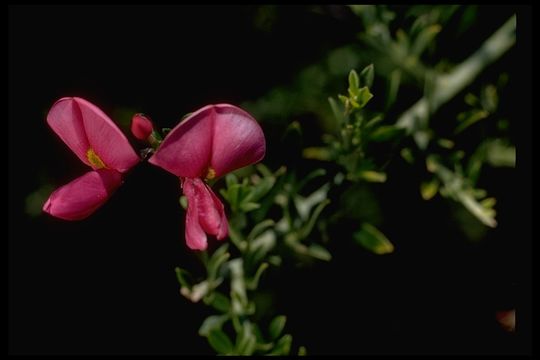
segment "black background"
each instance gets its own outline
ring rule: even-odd
[[[62,96],[82,96],[110,114],[115,106],[126,106],[149,114],[160,127],[174,126],[182,115],[210,103],[226,102],[235,104],[260,97],[272,87],[289,83],[297,71],[320,58],[328,50],[354,40],[353,23],[309,12],[302,6],[281,8],[279,22],[270,34],[253,28],[254,6],[113,7],[21,6],[9,8],[9,345],[10,354],[213,354],[197,330],[208,311],[204,306],[191,304],[179,294],[174,272],[175,265],[201,272],[197,257],[183,243],[183,212],[178,205],[179,185],[174,176],[144,163],[135,168],[109,202],[86,221],[66,222],[45,216],[30,218],[24,212],[24,197],[38,188],[45,173],[57,186],[78,177],[87,170],[45,124],[45,113]],[[530,226],[529,180],[517,178],[511,170],[489,172],[487,188],[498,198],[500,226],[478,244],[467,243],[456,229],[444,201],[422,202],[417,193],[418,180],[404,168],[394,167],[382,194],[386,232],[399,250],[390,256],[375,257],[338,238],[330,247],[335,261],[306,269],[284,267],[263,279],[277,296],[276,312],[285,313],[296,345],[306,345],[309,353],[384,353],[529,353],[528,308],[530,261],[530,233],[522,226]],[[514,69],[510,104],[530,104],[530,81],[523,89],[518,80],[530,67],[530,44],[520,43],[504,60],[504,66]],[[518,333],[508,335],[495,323],[495,310],[518,307]],[[487,36],[513,11],[509,8],[494,8],[492,21],[480,26]],[[268,162],[277,163],[288,153],[281,146],[268,147]],[[518,146],[518,157],[529,152],[529,142]],[[467,52],[479,43],[455,45]],[[527,110],[521,120],[527,128],[529,120]],[[528,167],[521,174],[530,179]]]

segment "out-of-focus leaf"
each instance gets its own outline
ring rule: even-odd
[[[464,100],[466,104],[467,104],[470,106],[475,107],[481,104],[477,96],[471,93],[467,93],[465,96]]]
[[[360,230],[354,233],[354,239],[360,244],[367,249],[374,253],[379,255],[391,253],[394,251],[394,246],[388,239],[385,235],[372,225],[368,223],[363,223]]]
[[[326,261],[330,261],[332,257],[332,256],[329,251],[325,248],[317,244],[311,244],[307,249],[307,253],[312,257],[321,260]]]
[[[211,284],[207,281],[205,280],[195,285],[190,289],[187,287],[181,287],[180,292],[182,295],[190,300],[195,303],[199,301],[205,296],[207,295],[211,288]]]
[[[325,207],[330,203],[330,199],[326,199],[319,203],[312,213],[308,221],[299,231],[300,240],[301,239],[305,239],[311,232],[320,214],[324,208]]]
[[[480,204],[469,192],[461,191],[457,193],[458,200],[475,216],[484,224],[488,226],[493,228],[497,226],[497,223],[494,217],[496,213],[491,209],[487,209]]]
[[[223,244],[219,249],[215,251],[207,265],[208,279],[213,281],[217,277],[220,266],[223,264],[229,259],[230,255],[227,251],[228,244]]]
[[[363,179],[369,182],[385,183],[386,179],[386,174],[382,172],[380,172],[369,170],[364,170],[359,173],[359,178]]]
[[[330,97],[329,96],[328,100],[335,118],[338,122],[340,124],[344,124],[345,122],[344,108],[342,108],[342,106],[336,102],[334,98]]]
[[[436,195],[439,188],[439,181],[435,178],[428,182],[422,182],[420,188],[421,195],[424,200],[429,200],[435,196]]]
[[[384,142],[395,138],[405,133],[405,129],[390,125],[384,125],[386,126],[381,126],[375,129],[370,135],[370,140],[377,142]]]
[[[254,226],[250,233],[248,235],[246,239],[250,243],[258,236],[271,226],[275,225],[275,222],[271,219],[267,219],[263,221]]]
[[[269,334],[271,339],[273,340],[278,338],[281,334],[285,326],[286,322],[286,316],[280,315],[274,318],[271,322],[269,326]]]
[[[401,69],[396,69],[392,71],[388,80],[387,93],[386,98],[385,109],[389,109],[394,103],[397,98],[401,81]]]
[[[255,290],[257,288],[260,278],[262,274],[268,267],[268,263],[264,262],[265,263],[261,263],[255,274],[252,279],[251,279],[246,283],[246,287],[251,290]]]
[[[307,159],[311,159],[323,161],[329,161],[333,160],[334,156],[334,155],[330,149],[326,147],[308,147],[303,149],[303,157]]]
[[[307,355],[307,351],[305,347],[304,346],[300,346],[298,350],[298,356],[305,356]]]
[[[246,306],[248,302],[246,291],[244,272],[243,266],[243,262],[242,258],[237,258],[228,262],[231,273],[231,288],[232,310],[234,314],[238,315],[242,315]]]
[[[233,344],[229,337],[221,330],[214,329],[209,332],[208,337],[208,341],[214,350],[219,354],[231,354],[233,351]]]
[[[240,209],[244,212],[249,212],[257,209],[260,208],[260,204],[252,202],[242,202],[240,206]]]
[[[42,214],[42,210],[43,206],[50,195],[53,192],[54,188],[51,184],[45,184],[38,189],[34,192],[28,195],[25,200],[25,210],[27,214],[34,217]]]
[[[200,336],[204,336],[205,337],[209,336],[210,332],[213,330],[221,330],[223,324],[229,319],[229,315],[225,314],[226,315],[214,315],[210,316],[205,319],[200,327],[198,332]]]
[[[330,188],[329,183],[325,183],[325,184],[311,194],[307,198],[300,195],[295,195],[293,199],[296,208],[301,219],[304,220],[308,219],[310,212],[313,207],[321,202],[327,198],[327,194]]]
[[[481,94],[481,102],[483,109],[484,109],[489,113],[493,113],[497,110],[499,99],[498,100],[497,88],[493,85],[487,85],[482,89]]]
[[[501,139],[497,139],[488,143],[486,150],[486,159],[490,165],[497,167],[507,166],[508,167],[515,167],[516,157],[516,151],[515,147],[508,144]]]
[[[230,302],[229,298],[217,291],[213,291],[211,295],[209,302],[210,305],[217,310],[221,312],[226,313],[229,311],[231,305]]]
[[[433,43],[433,41],[438,33],[443,29],[439,24],[434,24],[423,29],[417,36],[412,46],[410,51],[413,56],[419,57],[429,44]]]
[[[454,146],[455,145],[453,141],[449,139],[441,138],[437,140],[437,143],[442,147],[448,149],[452,149]]]
[[[292,337],[290,334],[286,334],[281,338],[279,339],[274,348],[270,353],[270,355],[289,355],[292,342]]]
[[[245,320],[242,324],[242,329],[237,337],[236,353],[240,355],[252,355],[255,350],[257,341],[256,337],[254,333],[253,325],[249,321]]]
[[[374,65],[370,64],[363,69],[360,74],[360,84],[363,86],[367,86],[368,88],[372,88],[373,83],[374,79]]]
[[[264,258],[269,251],[275,247],[276,241],[276,236],[274,230],[268,230],[263,233],[250,242],[251,258],[252,263],[257,263]]]
[[[410,164],[414,164],[414,157],[410,148],[403,148],[400,152],[400,154],[405,161]]]
[[[462,113],[458,115],[458,119],[460,123],[453,132],[456,134],[458,134],[470,126],[479,121],[488,117],[489,113],[484,110],[473,110],[468,112]]]
[[[178,267],[176,267],[175,270],[176,276],[178,281],[182,287],[191,288],[191,285],[187,278],[190,275],[188,271],[185,270]]]

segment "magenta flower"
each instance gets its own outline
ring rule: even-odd
[[[92,168],[93,170],[54,191],[44,205],[43,210],[53,216],[67,220],[79,220],[87,217],[104,204],[111,195],[122,183],[123,174],[141,160],[130,145],[126,137],[107,115],[94,105],[84,99],[75,97],[67,97],[59,100],[53,105],[47,116],[47,122],[54,131],[80,159],[84,163]]]
[[[149,162],[179,176],[183,191],[188,200],[186,219],[185,236],[188,247],[195,250],[203,250],[207,248],[207,234],[214,235],[219,241],[228,235],[228,225],[223,205],[203,179],[212,179],[226,174],[234,170],[259,161],[264,157],[266,148],[264,135],[260,126],[248,113],[237,107],[227,104],[207,105],[191,114],[168,134]]]

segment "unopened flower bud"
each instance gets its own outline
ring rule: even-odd
[[[150,135],[152,134],[153,130],[153,126],[152,122],[148,117],[141,113],[133,115],[131,126],[131,132],[137,139],[142,140],[147,140]]]

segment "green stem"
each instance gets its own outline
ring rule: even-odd
[[[425,96],[403,113],[397,121],[396,126],[406,129],[408,133],[412,133],[419,148],[425,149],[429,140],[426,133],[428,117],[429,113],[433,113],[442,105],[450,100],[467,86],[490,64],[499,58],[515,44],[516,38],[515,32],[516,28],[516,15],[513,15],[508,21],[489,38],[485,41],[479,49],[463,62],[455,67],[453,71],[447,74],[437,75],[432,93],[429,97]]]

